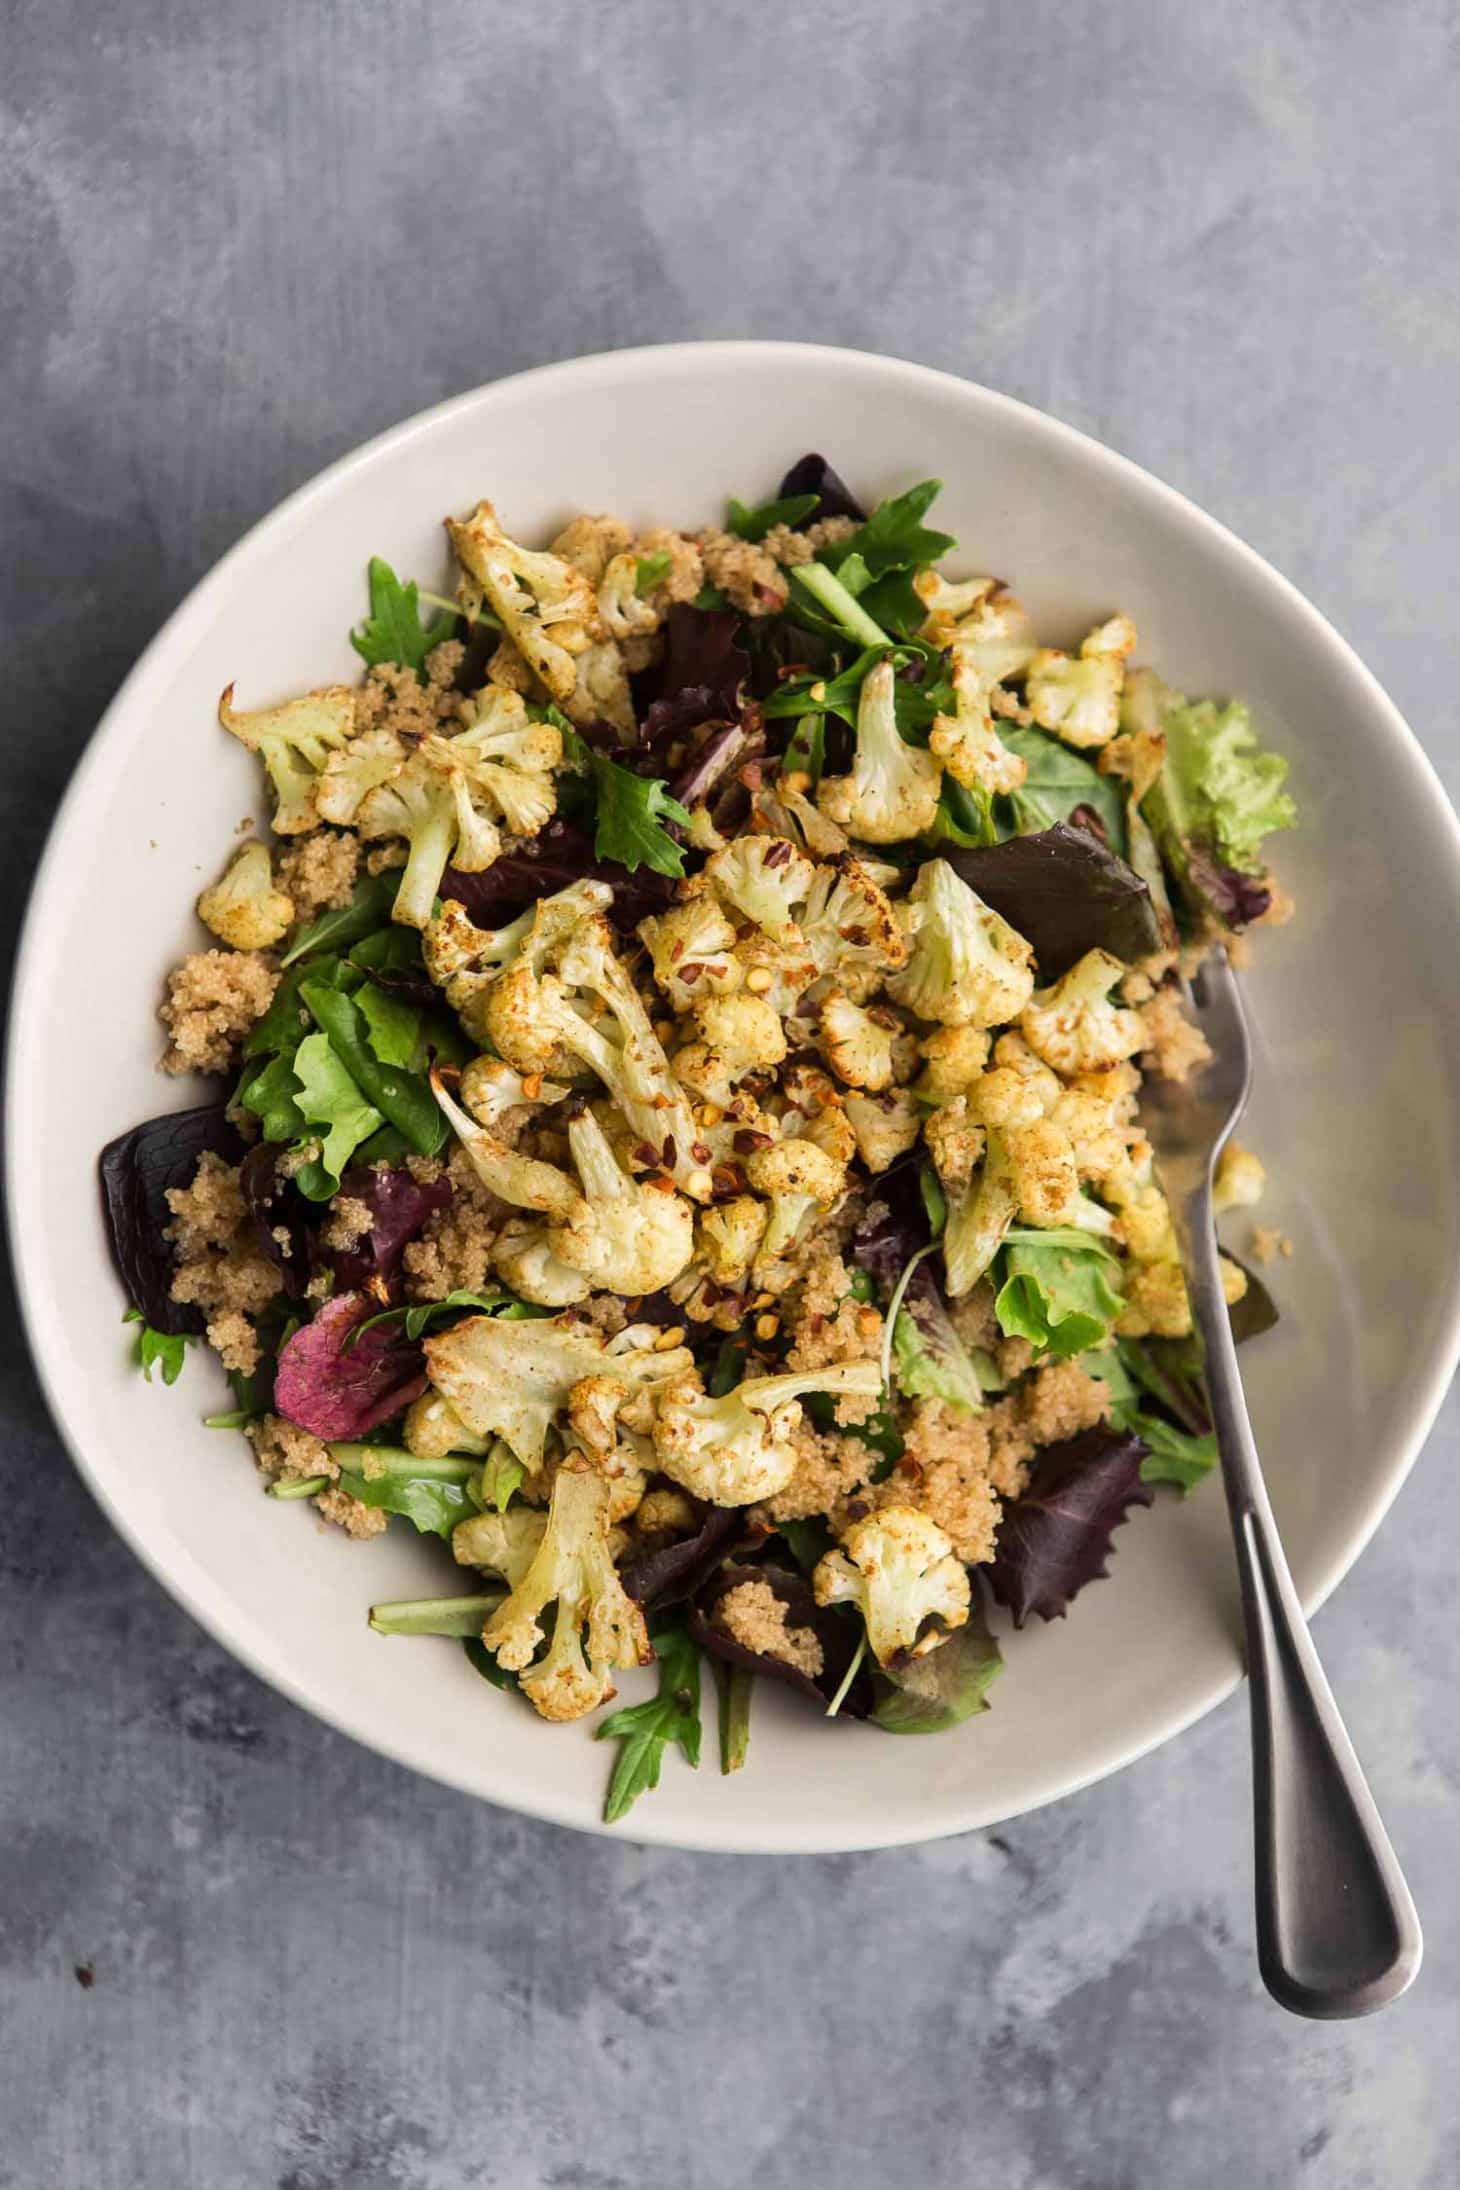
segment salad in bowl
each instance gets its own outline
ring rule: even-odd
[[[167,978],[165,1071],[214,1075],[218,1099],[124,1133],[101,1156],[106,1216],[143,1367],[172,1383],[194,1338],[218,1353],[236,1401],[213,1425],[243,1433],[266,1491],[366,1541],[395,1521],[441,1540],[441,1593],[372,1607],[380,1634],[457,1637],[481,1675],[553,1723],[601,1713],[622,1670],[658,1659],[659,1694],[595,1723],[618,1746],[604,1814],[622,1817],[674,1745],[699,1760],[701,1666],[715,1669],[724,1770],[743,1760],[757,1681],[778,1681],[820,1717],[933,1733],[984,1709],[1001,1660],[986,1608],[1049,1621],[1106,1568],[1114,1530],[1163,1486],[1187,1490],[1214,1464],[1215,1448],[1177,1243],[1138,1114],[1143,1076],[1199,1073],[1206,1045],[1182,1012],[1182,964],[1292,910],[1264,863],[1265,839],[1294,821],[1281,758],[1261,749],[1241,705],[1185,698],[1136,661],[1139,634],[1118,608],[1067,647],[1050,646],[1000,579],[960,573],[928,480],[867,510],[821,456],[804,457],[769,502],[692,533],[586,513],[529,547],[488,500],[446,524],[459,575],[440,595],[371,563],[361,679],[283,699],[249,691],[246,662],[219,703],[220,728],[258,756],[272,793],[271,842],[249,827],[196,907],[210,938]],[[1230,1146],[1218,1174],[1218,1206],[1248,1209],[1263,1189],[1258,1157]],[[1240,1332],[1274,1315],[1257,1270],[1229,1258],[1227,1295]],[[1257,1223],[1249,1256],[1266,1263],[1287,1243]]]

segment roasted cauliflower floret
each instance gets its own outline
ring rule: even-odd
[[[1254,1206],[1261,1200],[1266,1184],[1265,1168],[1259,1158],[1251,1151],[1235,1141],[1229,1141],[1218,1158],[1213,1187],[1213,1207],[1218,1214],[1233,1208]]]
[[[1145,1039],[1143,1026],[1136,1012],[1117,1007],[1110,999],[1110,992],[1125,975],[1125,966],[1110,954],[1099,949],[1088,952],[1048,989],[1036,991],[1019,1018],[1020,1029],[1030,1049],[1047,1065],[1066,1078],[1107,1070],[1136,1054]]]
[[[737,837],[709,859],[704,874],[717,896],[774,940],[794,944],[798,939],[796,909],[808,895],[816,874],[814,866],[789,839],[769,836]]]
[[[353,731],[357,701],[350,687],[337,686],[306,693],[275,708],[240,712],[232,704],[234,686],[230,685],[219,700],[219,719],[223,728],[262,758],[277,799],[272,824],[276,834],[299,834],[315,827],[320,817],[315,808],[315,787],[329,753],[346,745]]]
[[[593,1467],[575,1457],[565,1460],[555,1474],[545,1533],[529,1566],[483,1629],[482,1642],[504,1669],[520,1672],[522,1689],[542,1717],[559,1722],[581,1717],[612,1695],[612,1671],[651,1659],[643,1612],[624,1590],[616,1572],[609,1541],[609,1488]],[[551,1604],[556,1608],[551,1640],[541,1661],[533,1662],[543,1640],[542,1615]]]
[[[955,709],[953,716],[937,715],[930,731],[928,747],[954,779],[967,788],[1005,795],[1021,787],[1027,775],[1027,760],[1006,748],[995,726],[986,689],[971,649],[955,644],[952,654]]]
[[[539,1211],[555,1222],[566,1224],[577,1212],[583,1199],[570,1179],[553,1165],[518,1153],[468,1114],[445,1087],[438,1068],[432,1066],[430,1079],[435,1098],[483,1185],[494,1195],[518,1208]]]
[[[612,559],[627,550],[633,537],[631,528],[623,519],[611,514],[583,514],[574,518],[550,542],[549,553],[569,563],[596,587]]]
[[[1111,1212],[1081,1194],[1075,1153],[1068,1134],[1050,1118],[1026,1124],[1006,1124],[1001,1132],[1018,1198],[1019,1213],[1028,1224],[1047,1229],[1071,1227],[1107,1237],[1116,1229]]]
[[[846,1189],[846,1165],[807,1137],[788,1138],[751,1154],[744,1165],[749,1186],[771,1202],[771,1214],[754,1261],[754,1276],[757,1286],[775,1293],[784,1290],[794,1273],[791,1256],[817,1213],[832,1207]]]
[[[238,950],[265,950],[280,941],[295,920],[292,900],[274,885],[271,857],[267,846],[255,841],[240,847],[220,881],[202,893],[196,903],[199,918],[222,942]]]
[[[709,1504],[740,1507],[774,1496],[788,1484],[798,1461],[792,1437],[802,1418],[797,1399],[804,1392],[874,1396],[882,1389],[879,1364],[862,1360],[798,1373],[753,1378],[719,1398],[707,1397],[694,1373],[676,1378],[657,1392],[653,1437],[659,1467],[672,1480]]]
[[[987,1271],[1019,1209],[1019,1192],[1002,1132],[991,1128],[986,1135],[984,1162],[966,1189],[950,1199],[942,1242],[947,1293],[954,1300],[968,1295]]]
[[[423,1341],[432,1383],[476,1435],[501,1437],[530,1471],[541,1467],[548,1428],[565,1407],[572,1389],[585,1377],[607,1373],[628,1385],[631,1393],[693,1369],[692,1355],[682,1345],[656,1351],[663,1334],[652,1325],[630,1326],[607,1345],[590,1325],[563,1319],[508,1321],[486,1315],[467,1318],[445,1332],[430,1335]]]
[[[456,1563],[504,1579],[510,1589],[516,1588],[530,1568],[542,1544],[549,1524],[547,1513],[542,1509],[518,1504],[503,1513],[481,1512],[457,1524],[451,1535],[452,1553]]]
[[[845,1117],[854,1132],[857,1151],[868,1170],[878,1175],[915,1145],[925,1114],[923,1108],[905,1088],[891,1088],[876,1094],[849,1091],[844,1100]]]
[[[535,1075],[523,1076],[500,1058],[484,1054],[472,1060],[462,1071],[459,1087],[460,1100],[477,1122],[492,1131],[508,1113],[522,1108],[549,1105],[564,1099],[570,1090]]]
[[[1053,649],[1038,649],[1027,667],[1026,703],[1036,722],[1060,737],[1065,743],[1078,748],[1103,747],[1118,731],[1126,658],[1136,644],[1136,633],[1128,618],[1117,616],[1090,633],[1082,643],[1078,659]]]
[[[439,1393],[429,1390],[410,1405],[405,1417],[402,1440],[407,1450],[419,1457],[434,1458],[456,1455],[485,1455],[494,1440],[471,1431]]]
[[[621,1168],[599,1121],[585,1105],[567,1125],[571,1152],[584,1197],[564,1223],[549,1230],[548,1241],[557,1259],[586,1277],[592,1287],[632,1298],[649,1294],[669,1284],[689,1264],[694,1248],[694,1215],[690,1204],[676,1193],[629,1178]]]
[[[940,1103],[969,1092],[982,1074],[988,1059],[990,1040],[987,1030],[968,1025],[939,1026],[919,1044],[924,1068],[914,1085],[915,1092],[929,1100]]]
[[[906,965],[908,952],[896,911],[868,862],[848,854],[818,869],[799,916],[803,945],[819,976],[832,978],[858,1002],[867,1002],[887,974]]]
[[[895,674],[891,663],[883,660],[865,677],[859,699],[852,773],[842,778],[823,777],[817,792],[817,803],[826,816],[865,842],[885,845],[918,836],[932,828],[938,805],[941,768],[936,756],[905,743],[897,726],[895,707]]]
[[[985,1029],[1016,1018],[1033,992],[1032,951],[1028,943],[969,887],[945,860],[926,861],[901,912],[911,952],[906,967],[890,976],[887,987],[897,1002],[924,1019]]]
[[[969,1117],[967,1097],[959,1096],[946,1103],[927,1118],[923,1131],[939,1180],[947,1192],[957,1195],[967,1192],[975,1168],[984,1156],[985,1131]]]
[[[822,1002],[820,1014],[821,1047],[839,1078],[849,1085],[875,1094],[891,1087],[894,1079],[894,1045],[902,1026],[891,1013],[867,1009],[851,1000],[841,988],[832,988]]]
[[[770,1217],[766,1205],[751,1195],[739,1195],[702,1213],[698,1222],[698,1246],[707,1276],[718,1286],[734,1289],[742,1287],[749,1275]]]
[[[341,826],[353,826],[363,801],[370,792],[396,775],[409,757],[410,749],[390,728],[379,726],[368,729],[327,755],[315,787],[314,803],[321,820]]]
[[[460,903],[449,899],[423,932],[422,951],[427,970],[477,1039],[489,1039],[504,1058],[525,1075],[547,1069],[557,1055],[556,1046],[542,1035],[531,1008],[536,984],[581,919],[606,909],[613,897],[608,885],[587,879],[544,898],[497,931],[478,928]],[[497,979],[510,971],[519,977],[504,993],[497,1029],[492,1027],[489,999]],[[572,1071],[572,1059],[557,1057],[557,1061]]]
[[[492,504],[483,500],[466,522],[449,521],[447,528],[459,561],[478,585],[517,647],[552,698],[564,707],[575,695],[578,679],[577,658],[604,635],[592,586],[580,569],[557,554],[525,550],[502,531]]]
[[[1021,674],[1036,652],[1032,624],[1021,602],[1001,589],[996,580],[979,578],[952,585],[931,572],[919,574],[914,586],[930,612],[921,634],[943,650],[956,645],[972,664],[984,692]]]
[[[945,1532],[926,1515],[909,1506],[890,1505],[853,1524],[839,1548],[825,1554],[813,1572],[813,1587],[818,1605],[853,1604],[862,1612],[870,1647],[880,1666],[893,1667],[925,1655],[968,1619],[971,1583]]]
[[[698,882],[692,895],[663,914],[650,916],[639,923],[638,933],[649,951],[656,981],[677,1012],[686,1012],[703,995],[728,994],[738,990],[745,971],[735,955],[736,930],[717,898]]]

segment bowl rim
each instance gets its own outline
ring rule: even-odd
[[[315,473],[253,524],[185,595],[138,657],[92,730],[51,821],[30,886],[19,937],[6,1034],[4,1113],[14,1122],[41,1007],[48,908],[64,884],[58,851],[111,738],[124,727],[133,696],[227,597],[235,570],[270,552],[275,541],[344,480],[509,389],[531,384],[543,390],[676,366],[757,370],[793,359],[836,374],[923,385],[946,398],[1030,425],[1079,461],[1145,494],[1266,585],[1362,692],[1420,793],[1446,817],[1451,877],[1460,886],[1460,823],[1430,758],[1373,673],[1317,607],[1250,545],[1178,490],[1094,437],[1038,408],[960,375],[881,352],[797,341],[717,340],[664,343],[600,352],[525,369],[450,397],[382,430]],[[226,1598],[212,1603],[174,1572],[93,1468],[70,1414],[62,1375],[50,1359],[38,1285],[30,1265],[27,1178],[20,1166],[18,1133],[6,1134],[5,1193],[7,1229],[22,1323],[35,1372],[62,1444],[106,1518],[168,1595],[251,1672],[336,1730],[424,1777],[544,1821],[648,1844],[708,1853],[813,1854],[909,1845],[1002,1822],[1079,1791],[1136,1761],[1192,1726],[1232,1693],[1243,1677],[1238,1653],[1187,1702],[1166,1711],[1088,1771],[1048,1771],[1017,1803],[981,1801],[977,1784],[925,1829],[912,1825],[799,1838],[781,1829],[756,1834],[715,1832],[711,1805],[704,1830],[657,1829],[651,1809],[609,1829],[580,1802],[541,1795],[533,1786],[487,1795],[476,1773],[415,1751],[408,1734],[387,1738],[355,1711],[325,1706],[292,1674],[264,1663],[234,1622]],[[1447,1293],[1427,1372],[1410,1386],[1391,1444],[1391,1457],[1337,1552],[1304,1595],[1304,1611],[1315,1613],[1362,1555],[1416,1462],[1460,1359],[1460,1262],[1457,1256],[1448,1274]]]

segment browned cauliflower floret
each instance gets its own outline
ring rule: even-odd
[[[221,879],[197,898],[198,918],[225,944],[238,951],[263,951],[280,941],[295,919],[295,908],[289,896],[275,886],[269,849],[262,842],[252,841],[238,849]]]

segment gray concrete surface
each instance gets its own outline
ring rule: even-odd
[[[886,348],[973,375],[1088,427],[1196,496],[1303,585],[1360,647],[1456,786],[1454,573],[1460,565],[1457,18],[1448,1],[1069,6],[831,0],[817,9],[724,5],[242,0],[231,8],[20,0],[6,11],[0,133],[5,860],[0,932],[10,934],[50,810],[106,696],[168,610],[244,527],[324,462],[419,405],[533,361],[656,338],[777,333]],[[416,1781],[318,1727],[212,1648],[106,1531],[55,1442],[10,1317],[4,1318],[0,1628],[0,2183],[11,2189],[614,2190],[621,2185],[909,2190],[969,2178],[1016,2190],[1246,2185],[1436,2190],[1460,2180],[1455,1561],[1460,1414],[1453,1402],[1400,1506],[1318,1630],[1429,1924],[1429,1961],[1416,1991],[1374,2023],[1310,2028],[1264,2001],[1250,1959],[1244,1712],[1239,1702],[1119,1780],[1000,1832],[895,1855],[778,1864],[648,1854],[531,1825]]]

